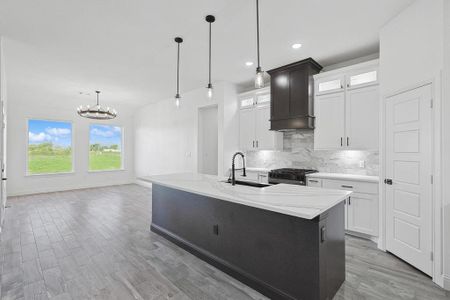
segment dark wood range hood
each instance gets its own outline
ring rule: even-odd
[[[306,59],[268,71],[271,76],[271,130],[275,130],[280,131],[284,130],[305,129],[314,129],[314,112],[313,108],[314,88],[313,75],[318,74],[323,67],[310,57]]]

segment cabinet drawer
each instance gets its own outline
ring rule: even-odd
[[[307,186],[314,187],[322,187],[322,179],[314,178],[308,178],[307,181]]]
[[[376,183],[362,182],[357,181],[337,180],[323,179],[323,181],[322,185],[324,188],[335,189],[354,191],[354,192],[370,194],[378,194],[378,184]]]

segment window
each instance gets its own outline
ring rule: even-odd
[[[72,124],[68,122],[41,120],[28,120],[28,155],[27,174],[38,174],[61,173],[71,172],[73,170],[72,155]]]
[[[333,80],[321,82],[318,85],[318,92],[325,92],[329,91],[342,89],[342,83],[341,79],[337,79]]]
[[[244,108],[248,107],[253,106],[254,102],[253,96],[249,98],[241,99],[241,108]]]
[[[122,168],[122,129],[121,127],[105,125],[90,125],[90,134],[89,169],[91,171],[117,170]]]
[[[378,81],[377,80],[377,71],[370,71],[372,72],[368,72],[350,76],[350,81],[349,86],[353,86],[357,85],[370,83]]]

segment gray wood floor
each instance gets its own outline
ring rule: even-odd
[[[151,212],[151,194],[149,189],[134,185],[118,186],[10,198],[0,244],[1,284],[1,299],[8,299],[228,299],[267,299],[260,294],[149,231]],[[391,255],[377,250],[373,243],[355,238],[347,237],[347,279],[335,299],[450,299],[450,295],[431,282],[427,277]]]

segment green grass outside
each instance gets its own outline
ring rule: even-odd
[[[31,174],[59,173],[66,172],[72,172],[72,158],[70,153],[62,153],[60,154],[52,154],[48,155],[42,154],[29,154],[28,159],[28,173]]]
[[[121,152],[106,152],[94,151],[90,151],[89,156],[89,171],[108,170],[115,170],[122,168]]]
[[[29,153],[28,158],[28,174],[45,174],[71,172],[72,170],[72,158],[70,153],[46,154]],[[114,170],[121,169],[122,166],[121,161],[121,153],[107,152],[100,152],[90,151],[89,156],[89,171]]]

